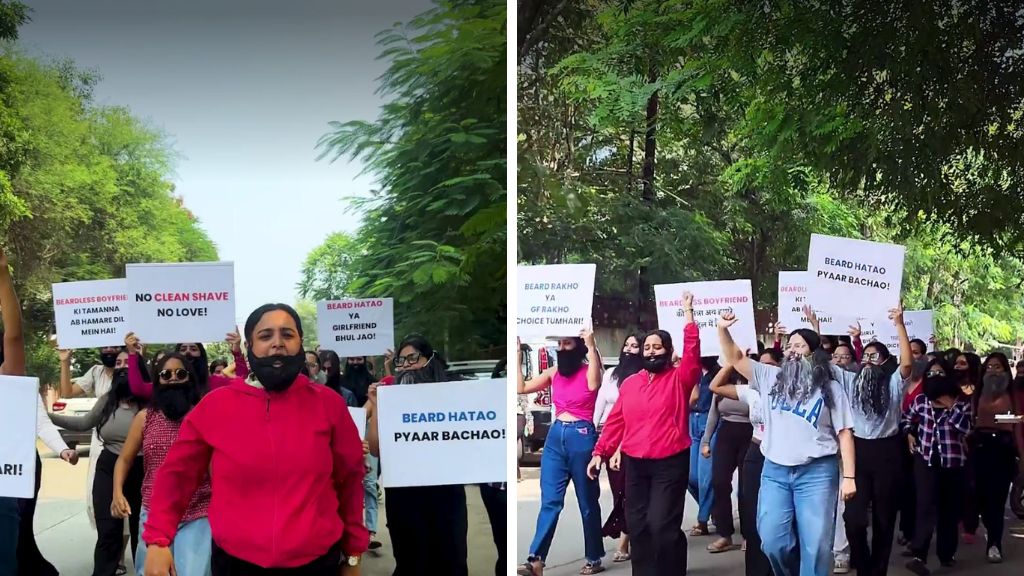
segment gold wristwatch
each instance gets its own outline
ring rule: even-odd
[[[359,565],[360,561],[360,557],[358,556],[348,556],[346,560],[346,564],[351,567],[354,567]]]

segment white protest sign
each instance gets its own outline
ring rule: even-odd
[[[144,342],[219,342],[236,329],[233,262],[212,262],[208,263],[130,264],[126,267],[127,290],[132,331]]]
[[[905,247],[898,245],[812,234],[808,259],[808,297],[816,309],[828,314],[848,315],[852,307],[864,316],[871,318],[885,318],[889,309],[900,303]]]
[[[934,312],[930,309],[920,311],[904,311],[904,322],[910,340],[919,339],[926,343],[927,350],[933,350],[935,346],[934,325]],[[892,355],[899,356],[899,342],[897,330],[893,322],[887,319],[878,319],[874,324],[878,341],[886,345]]]
[[[804,306],[812,303],[807,299],[808,287],[808,275],[806,271],[779,271],[779,278],[777,322],[783,326],[788,332],[801,328],[812,329],[812,326],[802,312]],[[825,313],[819,309],[815,308],[822,335],[844,335],[848,333],[855,320],[851,318],[841,317]]]
[[[735,313],[738,320],[730,329],[730,334],[741,350],[749,349],[756,353],[757,343],[751,287],[750,280],[728,280],[658,285],[654,286],[659,328],[668,332],[672,337],[676,354],[683,356],[683,333],[685,322],[683,292],[693,293],[694,320],[700,327],[701,356],[716,356],[721,353],[717,329],[718,321],[723,310]]]
[[[0,497],[33,498],[35,482],[37,420],[39,396],[39,378],[4,376],[0,376],[0,388],[3,392],[3,400],[0,404]]]
[[[317,302],[317,323],[319,340],[322,348],[334,351],[342,358],[350,357],[383,355],[394,346],[394,307],[392,298],[360,299]]]
[[[378,428],[382,479],[384,487],[396,487],[469,484],[506,481],[507,461],[506,421],[507,379],[481,379],[458,382],[382,386],[378,388]]]
[[[348,409],[358,430],[360,439],[365,441],[366,435],[367,416],[364,408],[350,407]]]
[[[123,345],[125,335],[129,332],[128,311],[128,299],[126,293],[126,282],[123,278],[111,280],[85,281],[53,284],[52,288],[57,342],[59,348],[64,349],[98,348]]]
[[[518,298],[517,333],[521,337],[576,337],[591,323],[596,268],[596,264],[567,264],[563,265],[517,266]]]

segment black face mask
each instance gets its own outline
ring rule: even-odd
[[[346,368],[347,373],[354,375],[358,375],[367,374],[368,372],[367,366],[364,364],[348,364]]]
[[[645,356],[643,359],[643,365],[644,369],[651,373],[656,374],[663,372],[669,367],[669,355],[665,353],[660,355],[650,356]]]
[[[126,398],[132,395],[128,377],[127,368],[118,368],[113,371],[112,386],[112,390],[114,390],[118,398]]]
[[[192,383],[170,385],[160,384],[154,387],[153,400],[149,408],[162,412],[167,419],[177,422],[181,421],[188,412],[198,403],[199,397],[198,391]]]
[[[626,352],[620,354],[620,360],[619,365],[624,367],[624,370],[631,374],[640,370],[643,365],[643,359],[641,355],[636,353],[624,353]]]
[[[923,383],[923,389],[924,393],[928,399],[934,401],[943,396],[950,396],[955,397],[959,395],[961,391],[958,383],[956,377],[940,376],[926,376]]]
[[[107,368],[113,368],[116,364],[117,358],[120,352],[114,352],[110,353],[100,353],[100,360],[103,366]]]
[[[283,391],[290,387],[305,366],[305,354],[301,349],[295,356],[269,356],[261,358],[254,357],[250,348],[247,355],[248,362],[254,375],[267,391],[274,392]],[[273,366],[277,362],[283,363],[280,367]]]
[[[396,380],[398,384],[412,384],[429,383],[434,382],[432,377],[433,373],[428,367],[423,367],[423,368],[398,372]]]
[[[569,350],[560,350],[556,352],[557,360],[557,370],[562,376],[571,377],[578,373],[583,365],[583,360],[586,354],[582,350],[576,348]]]

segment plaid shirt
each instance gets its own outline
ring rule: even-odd
[[[902,416],[901,430],[912,434],[917,437],[918,452],[930,467],[937,450],[942,468],[962,468],[966,462],[966,436],[972,427],[973,409],[968,399],[960,397],[951,408],[939,411],[934,408],[930,400],[923,394],[918,394]]]

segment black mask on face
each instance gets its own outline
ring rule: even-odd
[[[112,385],[112,389],[116,391],[117,398],[126,398],[132,395],[129,382],[127,368],[118,368],[113,371]]]
[[[669,355],[666,353],[652,356],[645,356],[643,359],[643,368],[649,372],[656,374],[663,372],[669,367]]]
[[[407,370],[398,372],[396,380],[398,384],[402,385],[407,384],[417,384],[434,382],[431,378],[432,373],[427,366],[419,369]]]
[[[368,372],[367,366],[364,364],[348,364],[346,368],[348,372],[354,375],[364,374]]]
[[[586,352],[578,347],[570,350],[560,350],[556,352],[557,360],[557,369],[560,374],[565,377],[570,377],[575,375],[581,369]]]
[[[934,401],[943,396],[951,396],[955,397],[959,395],[961,391],[958,383],[957,376],[940,376],[926,376],[923,385],[923,391],[928,399]]]
[[[283,391],[290,387],[305,366],[305,354],[301,349],[295,356],[269,356],[261,358],[255,357],[250,349],[247,355],[248,362],[253,373],[266,390],[272,392]],[[273,365],[278,362],[282,362],[280,368]]]
[[[100,358],[102,365],[108,368],[113,368],[116,364],[117,358],[119,354],[118,352],[111,352],[107,353],[101,353]]]
[[[181,421],[184,417],[199,401],[199,394],[197,388],[190,383],[171,385],[159,384],[154,388],[153,399],[150,408],[161,412],[169,419],[176,422]]]

